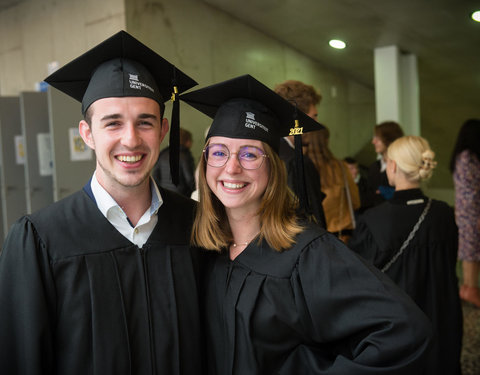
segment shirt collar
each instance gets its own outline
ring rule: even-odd
[[[383,158],[382,156],[379,160],[380,160],[380,171],[383,172],[387,169],[386,168],[387,164]]]
[[[290,141],[289,137],[284,137],[284,139],[291,148],[295,148],[294,144]]]
[[[96,177],[96,175],[94,172],[91,182],[91,189],[99,209],[106,218],[108,213],[112,209],[116,207],[121,208],[118,204],[108,192],[101,186]],[[163,201],[158,187],[152,178],[150,178],[150,186],[152,194],[152,199],[150,207],[150,215],[156,214]]]

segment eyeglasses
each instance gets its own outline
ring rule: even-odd
[[[237,159],[242,168],[248,170],[254,170],[259,168],[262,166],[264,159],[268,157],[263,150],[253,146],[243,146],[239,148],[238,152],[234,153],[231,153],[227,146],[223,144],[209,144],[203,151],[204,156],[206,161],[209,166],[218,168],[224,166],[227,162],[232,154],[237,154]]]

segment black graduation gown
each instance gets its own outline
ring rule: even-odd
[[[435,335],[429,356],[427,374],[460,374],[460,357],[462,337],[462,314],[458,291],[458,282],[456,274],[456,263],[458,238],[453,209],[444,202],[433,200],[430,210],[408,247],[386,273],[398,285],[406,291],[431,320]],[[426,205],[428,198],[423,195],[420,189],[396,191],[392,199],[376,207],[366,211],[359,219],[349,246],[355,251],[380,269],[396,254],[418,220]],[[425,203],[419,204],[407,205],[407,201],[417,200],[422,198]]]
[[[300,234],[294,247],[285,252],[275,252],[264,242],[259,245],[253,242],[232,262],[226,253],[212,257],[211,269],[207,274],[206,308],[209,355],[209,374],[225,375],[308,374],[341,375],[350,374],[360,375],[385,374],[419,374],[428,344],[431,327],[426,317],[404,293],[374,267],[369,266],[335,237],[311,223],[307,230]]]
[[[196,189],[195,178],[195,164],[190,149],[180,144],[179,161],[179,168],[178,183],[176,186],[172,181],[170,169],[170,151],[169,147],[162,150],[159,155],[156,165],[152,171],[152,175],[158,186],[162,186],[164,188],[178,193],[190,198],[192,192]]]
[[[309,208],[310,212],[315,218],[320,227],[326,228],[326,221],[322,203],[322,202],[326,195],[321,191],[321,185],[320,176],[314,164],[308,156],[304,155],[303,157],[304,165],[304,173],[305,185]],[[298,179],[296,169],[295,151],[283,138],[280,140],[279,151],[279,156],[284,161],[287,171],[287,181],[288,185],[292,191],[296,192],[298,183]]]
[[[0,259],[0,370],[1,374],[60,375],[193,374],[201,373],[201,343],[197,288],[197,253],[188,247],[194,207],[192,201],[161,189],[164,202],[158,212],[158,222],[146,244],[140,249],[119,233],[99,211],[94,201],[83,190],[36,213],[21,219],[14,224],[6,240]]]
[[[381,162],[382,161],[378,160],[370,165],[367,176],[367,192],[365,201],[361,203],[367,208],[371,207],[376,206],[382,203],[387,199],[381,194],[377,193],[378,190],[384,189],[388,190],[392,189],[389,184],[385,169],[382,173],[381,168]]]

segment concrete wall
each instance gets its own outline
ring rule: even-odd
[[[45,0],[25,0],[18,5],[0,12],[0,95],[17,95],[22,91],[34,90],[36,82],[42,81],[48,74],[48,63],[58,61],[60,66],[74,58],[82,52],[93,46],[120,29],[125,28],[125,9],[123,0],[63,0],[59,1]]]
[[[331,148],[338,157],[356,154],[365,165],[374,160],[373,148],[370,143],[375,117],[375,102],[373,89],[359,84],[326,67],[297,50],[263,34],[199,0],[64,0],[60,1],[44,0],[25,0],[18,5],[0,12],[0,95],[17,95],[22,91],[35,89],[35,84],[48,75],[48,63],[55,61],[62,65],[121,29],[125,29],[199,82],[199,87],[243,74],[249,73],[270,87],[287,79],[298,79],[313,85],[323,94],[323,100],[319,107],[319,119],[331,129]],[[197,159],[201,153],[204,131],[211,121],[205,116],[183,104],[181,114],[181,125],[192,131],[194,138],[193,154]]]
[[[199,82],[199,87],[244,74],[248,73],[270,87],[287,79],[297,79],[313,85],[323,94],[323,100],[319,107],[319,120],[327,125],[331,131],[331,148],[338,157],[355,154],[370,142],[374,121],[374,99],[373,90],[346,79],[336,72],[326,68],[320,62],[314,61],[298,51],[240,22],[231,16],[208,5],[201,1],[189,0],[168,1],[164,0],[127,0],[125,6],[127,30]],[[181,124],[194,133],[194,154],[198,156],[203,145],[203,131],[210,124],[208,119],[183,105]]]

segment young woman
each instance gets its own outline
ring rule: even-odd
[[[480,309],[480,291],[479,287],[480,259],[480,119],[468,119],[463,125],[459,132],[453,153],[451,158],[450,169],[453,174],[455,189],[455,214],[459,232],[459,248],[458,257],[462,263],[462,285],[460,289],[460,297]]]
[[[323,129],[310,132],[304,136],[305,151],[307,156],[311,159],[317,169],[321,179],[321,188],[326,197],[322,202],[326,220],[326,229],[346,243],[349,239],[355,226],[355,222],[354,211],[360,209],[360,201],[359,190],[352,177],[345,162],[341,161],[335,157],[329,146],[329,131],[326,127]]]
[[[297,215],[296,202],[287,186],[285,167],[277,153],[279,139],[292,128],[293,106],[250,76],[244,76],[183,95],[183,100],[214,118],[208,135],[199,172],[200,201],[192,235],[194,245],[213,250],[205,283],[205,305],[209,374],[418,374],[422,369],[430,333],[430,326],[425,316],[406,295],[381,273],[368,266],[339,240],[315,224],[309,223]],[[297,114],[304,132],[321,126],[303,113]]]
[[[456,275],[457,231],[453,210],[446,203],[428,198],[421,192],[420,183],[430,178],[435,167],[434,154],[426,140],[417,136],[406,136],[398,139],[389,146],[387,153],[387,166],[386,171],[390,185],[395,187],[394,195],[390,200],[365,212],[359,219],[357,227],[348,246],[387,274],[396,284],[406,291],[431,320],[434,330],[434,339],[427,363],[427,374],[460,374],[460,358],[462,334],[462,313],[458,293],[458,281]]]

